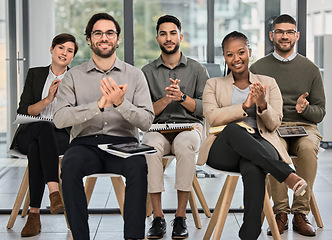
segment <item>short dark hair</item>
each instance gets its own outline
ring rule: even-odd
[[[283,14],[281,15],[280,15],[276,18],[274,20],[272,24],[272,30],[274,29],[276,24],[285,23],[295,24],[295,28],[297,24],[295,19],[289,15],[287,14]]]
[[[222,41],[221,46],[222,46],[222,50],[224,51],[224,47],[226,42],[230,39],[241,39],[246,42],[246,43],[249,47],[249,41],[247,37],[243,33],[236,31],[234,31],[226,35]]]
[[[66,33],[61,33],[53,38],[52,43],[52,48],[54,49],[56,45],[62,44],[68,42],[73,42],[75,46],[74,52],[74,56],[75,56],[79,48],[79,46],[77,42],[76,43],[76,39],[73,35]]]
[[[121,28],[119,24],[112,16],[107,13],[97,13],[92,16],[88,22],[85,31],[86,39],[87,41],[90,37],[91,39],[91,33],[94,25],[97,21],[102,20],[109,20],[113,22],[116,28],[117,36],[119,36],[121,32]]]
[[[181,23],[179,19],[174,16],[170,15],[166,15],[162,16],[158,19],[156,29],[158,35],[159,28],[161,24],[168,22],[174,23],[180,31],[181,33]]]

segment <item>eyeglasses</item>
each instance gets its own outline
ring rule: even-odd
[[[287,33],[285,34],[289,36],[293,36],[298,32],[295,30],[287,30],[275,29],[277,30],[273,30],[272,32],[277,35],[284,35],[284,33]]]
[[[99,31],[101,30],[98,30],[94,31],[90,34],[96,39],[101,39],[103,36],[104,33],[108,39],[113,39],[117,36],[117,32],[113,31],[114,30],[109,30],[105,32]]]

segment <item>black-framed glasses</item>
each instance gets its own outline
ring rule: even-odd
[[[289,36],[296,36],[294,35],[298,32],[297,31],[292,29],[288,30],[274,29],[276,30],[271,31],[275,34],[278,35],[283,35],[285,34]]]
[[[99,31],[101,30],[95,30],[97,31],[93,31],[91,34],[93,38],[97,39],[101,39],[104,34],[105,34],[108,39],[113,39],[117,36],[117,32],[112,30],[109,30],[105,32]]]

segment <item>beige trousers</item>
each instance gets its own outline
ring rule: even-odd
[[[181,191],[191,191],[192,187],[193,176],[195,172],[195,167],[196,163],[195,158],[201,143],[202,137],[202,124],[196,123],[193,130],[189,131],[183,131],[177,134],[171,144],[161,133],[155,132],[149,132],[144,134],[142,142],[149,145],[154,146],[158,153],[151,155],[146,155],[146,157],[148,168],[148,193],[157,193],[165,191],[164,184],[164,174],[162,160],[163,156],[170,154],[174,154],[176,158],[176,167],[175,184],[174,188]]]
[[[312,193],[313,186],[317,170],[317,156],[320,142],[322,138],[321,134],[320,134],[316,125],[297,122],[282,122],[282,127],[295,126],[302,126],[306,129],[308,136],[297,138],[281,138],[282,141],[287,150],[290,155],[296,155],[298,158],[294,162],[295,169],[297,174],[307,181],[308,185],[307,190],[304,196],[293,196],[293,203],[291,209],[289,204],[288,189],[285,183],[280,183],[272,176],[269,177],[271,187],[272,197],[274,204],[273,209],[275,213],[283,212],[288,213],[302,213],[308,215],[310,211],[310,200]]]

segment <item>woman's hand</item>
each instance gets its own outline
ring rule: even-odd
[[[53,80],[49,89],[48,96],[46,98],[48,101],[48,103],[54,102],[53,101],[56,96],[56,92],[57,94],[58,87],[61,81],[61,79],[55,79],[54,82]]]
[[[250,91],[249,93],[246,100],[242,105],[243,110],[245,111],[249,108],[255,104],[255,102],[251,93]]]
[[[251,91],[250,91],[249,95],[251,95],[253,100],[258,107],[259,107],[260,111],[262,111],[266,109],[267,107],[267,103],[265,98],[266,94],[266,85],[263,87],[260,83],[256,82],[251,85],[250,86]]]

